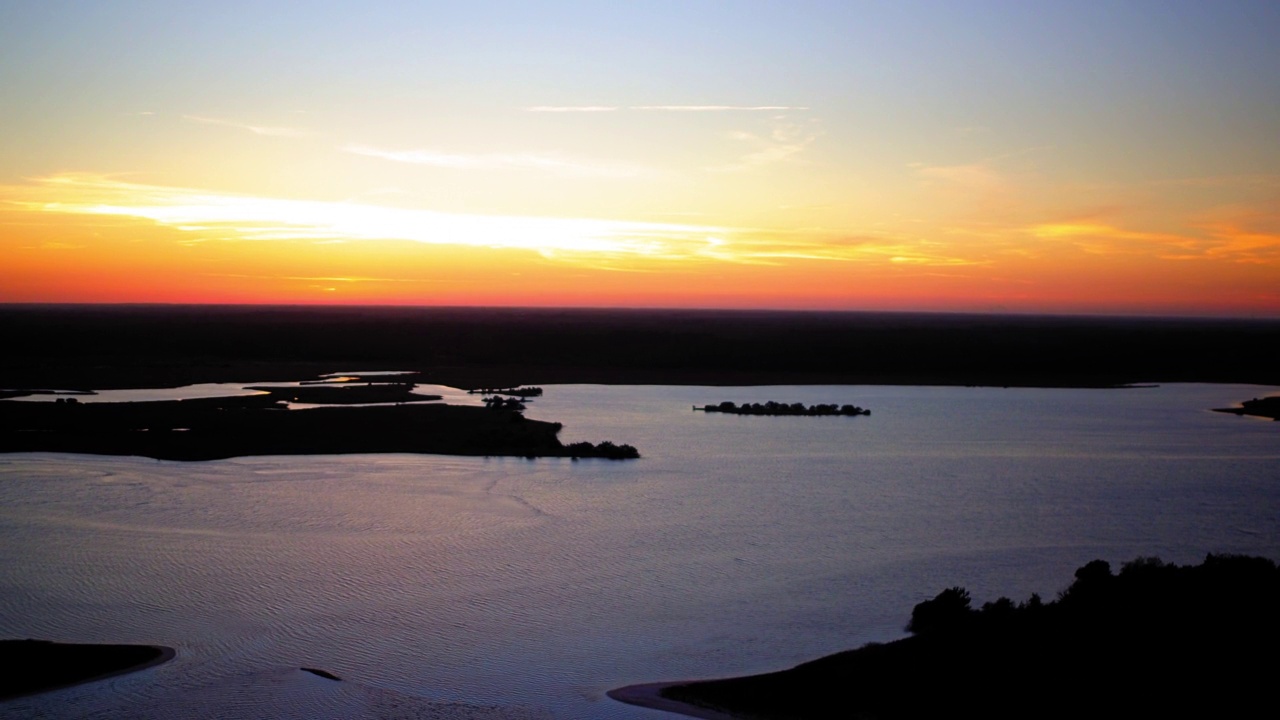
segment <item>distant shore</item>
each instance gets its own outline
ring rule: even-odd
[[[71,644],[27,639],[23,640],[0,640],[0,664],[7,668],[0,675],[0,701],[13,699],[64,688],[139,671],[165,663],[176,657],[176,651],[171,647],[146,645]]]
[[[422,372],[417,382],[472,388],[579,383],[705,385],[867,384],[1071,387],[1114,387],[1153,382],[1205,382],[1280,385],[1280,367],[1262,350],[1280,344],[1280,321],[886,313],[490,308],[0,305],[0,322],[7,351],[0,356],[0,389],[172,387],[202,382],[270,383],[333,372],[412,368]]]

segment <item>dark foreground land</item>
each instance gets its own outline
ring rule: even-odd
[[[0,701],[137,671],[167,662],[175,656],[174,649],[159,646],[68,644],[34,640],[1,640],[0,646],[0,691]]]
[[[153,402],[97,403],[0,401],[0,452],[61,452],[139,456],[171,460],[210,460],[252,455],[279,455],[365,453],[421,453],[537,457],[591,457],[623,460],[640,456],[634,447],[607,442],[562,444],[558,438],[561,424],[528,419],[515,410],[420,403],[362,407],[325,407],[302,410],[285,410],[275,394],[258,396]],[[342,392],[335,389],[303,388],[307,393]]]
[[[1105,561],[1096,560],[1076,570],[1075,581],[1055,601],[1043,602],[1037,595],[1017,605],[1005,597],[974,610],[964,588],[950,588],[913,609],[908,638],[833,655],[782,672],[731,679],[625,688],[609,693],[618,699],[702,717],[733,717],[766,720],[822,718],[933,718],[970,715],[987,718],[1247,717],[1274,709],[1275,649],[1280,638],[1280,569],[1265,558],[1210,555],[1201,565],[1177,567],[1147,557],[1125,564],[1117,575]]]
[[[217,381],[262,382],[296,379],[327,372],[390,369],[423,370],[421,381],[467,388],[557,383],[695,384],[920,384],[1101,387],[1144,382],[1229,382],[1280,384],[1280,366],[1266,349],[1280,345],[1280,321],[1204,320],[924,314],[459,308],[185,306],[0,306],[0,328],[6,350],[0,357],[0,388],[77,388],[158,387]]]

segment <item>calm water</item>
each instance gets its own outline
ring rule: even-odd
[[[636,462],[460,458],[407,455],[259,458],[188,464],[138,459],[45,454],[0,456],[0,636],[176,646],[179,658],[153,670],[0,705],[0,717],[121,717],[663,718],[669,715],[624,706],[603,697],[611,687],[637,682],[777,669],[869,641],[897,638],[913,604],[950,585],[965,585],[977,600],[1057,593],[1080,564],[1097,557],[1115,562],[1153,554],[1178,563],[1199,561],[1206,552],[1243,552],[1280,558],[1280,424],[1207,412],[1275,389],[1250,386],[1177,385],[1151,389],[1075,390],[860,387],[705,388],[553,386],[530,406],[530,416],[564,422],[564,441],[612,439],[637,445],[645,456]],[[873,410],[869,418],[772,418],[694,414],[693,404],[771,400],[860,404]],[[297,671],[298,666],[323,667],[348,681],[334,683]]]

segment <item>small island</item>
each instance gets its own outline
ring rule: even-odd
[[[175,657],[175,651],[168,647],[143,645],[73,644],[27,639],[23,640],[0,640],[0,666],[6,668],[0,674],[0,701],[57,689],[137,671],[161,664]]]
[[[721,413],[743,415],[778,416],[850,416],[871,415],[870,410],[849,404],[840,405],[834,404],[819,404],[806,406],[802,403],[781,403],[774,401],[762,403],[745,403],[738,405],[728,400],[715,405],[694,406],[692,410],[710,413]]]
[[[1097,559],[1076,570],[1074,583],[1049,602],[1034,594],[1020,604],[1004,597],[975,609],[965,588],[952,587],[915,606],[907,627],[910,637],[832,655],[779,672],[731,679],[629,686],[608,693],[617,700],[694,716],[770,720],[845,717],[872,718],[934,718],[965,714],[1001,719],[1028,718],[1251,716],[1274,703],[1274,651],[1280,635],[1280,570],[1272,559],[1211,554],[1199,565],[1181,567],[1152,558],[1136,558],[1114,574],[1109,563]]]
[[[468,390],[468,394],[504,395],[522,398],[530,398],[543,396],[543,388],[536,386],[517,386],[508,388],[475,388]]]

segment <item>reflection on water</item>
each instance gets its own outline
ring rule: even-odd
[[[50,402],[72,396],[79,402],[146,402],[257,395],[266,393],[246,389],[247,383],[202,383],[173,388],[154,388],[99,390],[91,394],[74,391],[55,391],[51,394],[39,394],[15,398],[12,401]]]
[[[1135,390],[1075,390],[867,387],[707,388],[552,386],[527,414],[564,423],[563,440],[606,437],[638,446],[645,456],[636,462],[494,459],[399,455],[252,458],[200,463],[47,454],[0,456],[0,636],[91,642],[158,643],[178,648],[178,660],[141,673],[0,705],[0,717],[454,717],[663,718],[604,698],[606,689],[634,682],[777,669],[833,651],[900,636],[912,605],[951,585],[965,585],[977,600],[1056,593],[1084,561],[1158,555],[1178,563],[1199,561],[1207,551],[1280,555],[1280,449],[1276,426],[1206,411],[1265,391],[1256,387],[1187,385]],[[854,403],[874,410],[871,417],[757,417],[693,413],[692,404],[769,401]],[[325,668],[347,680],[336,684],[296,670],[302,666]]]

